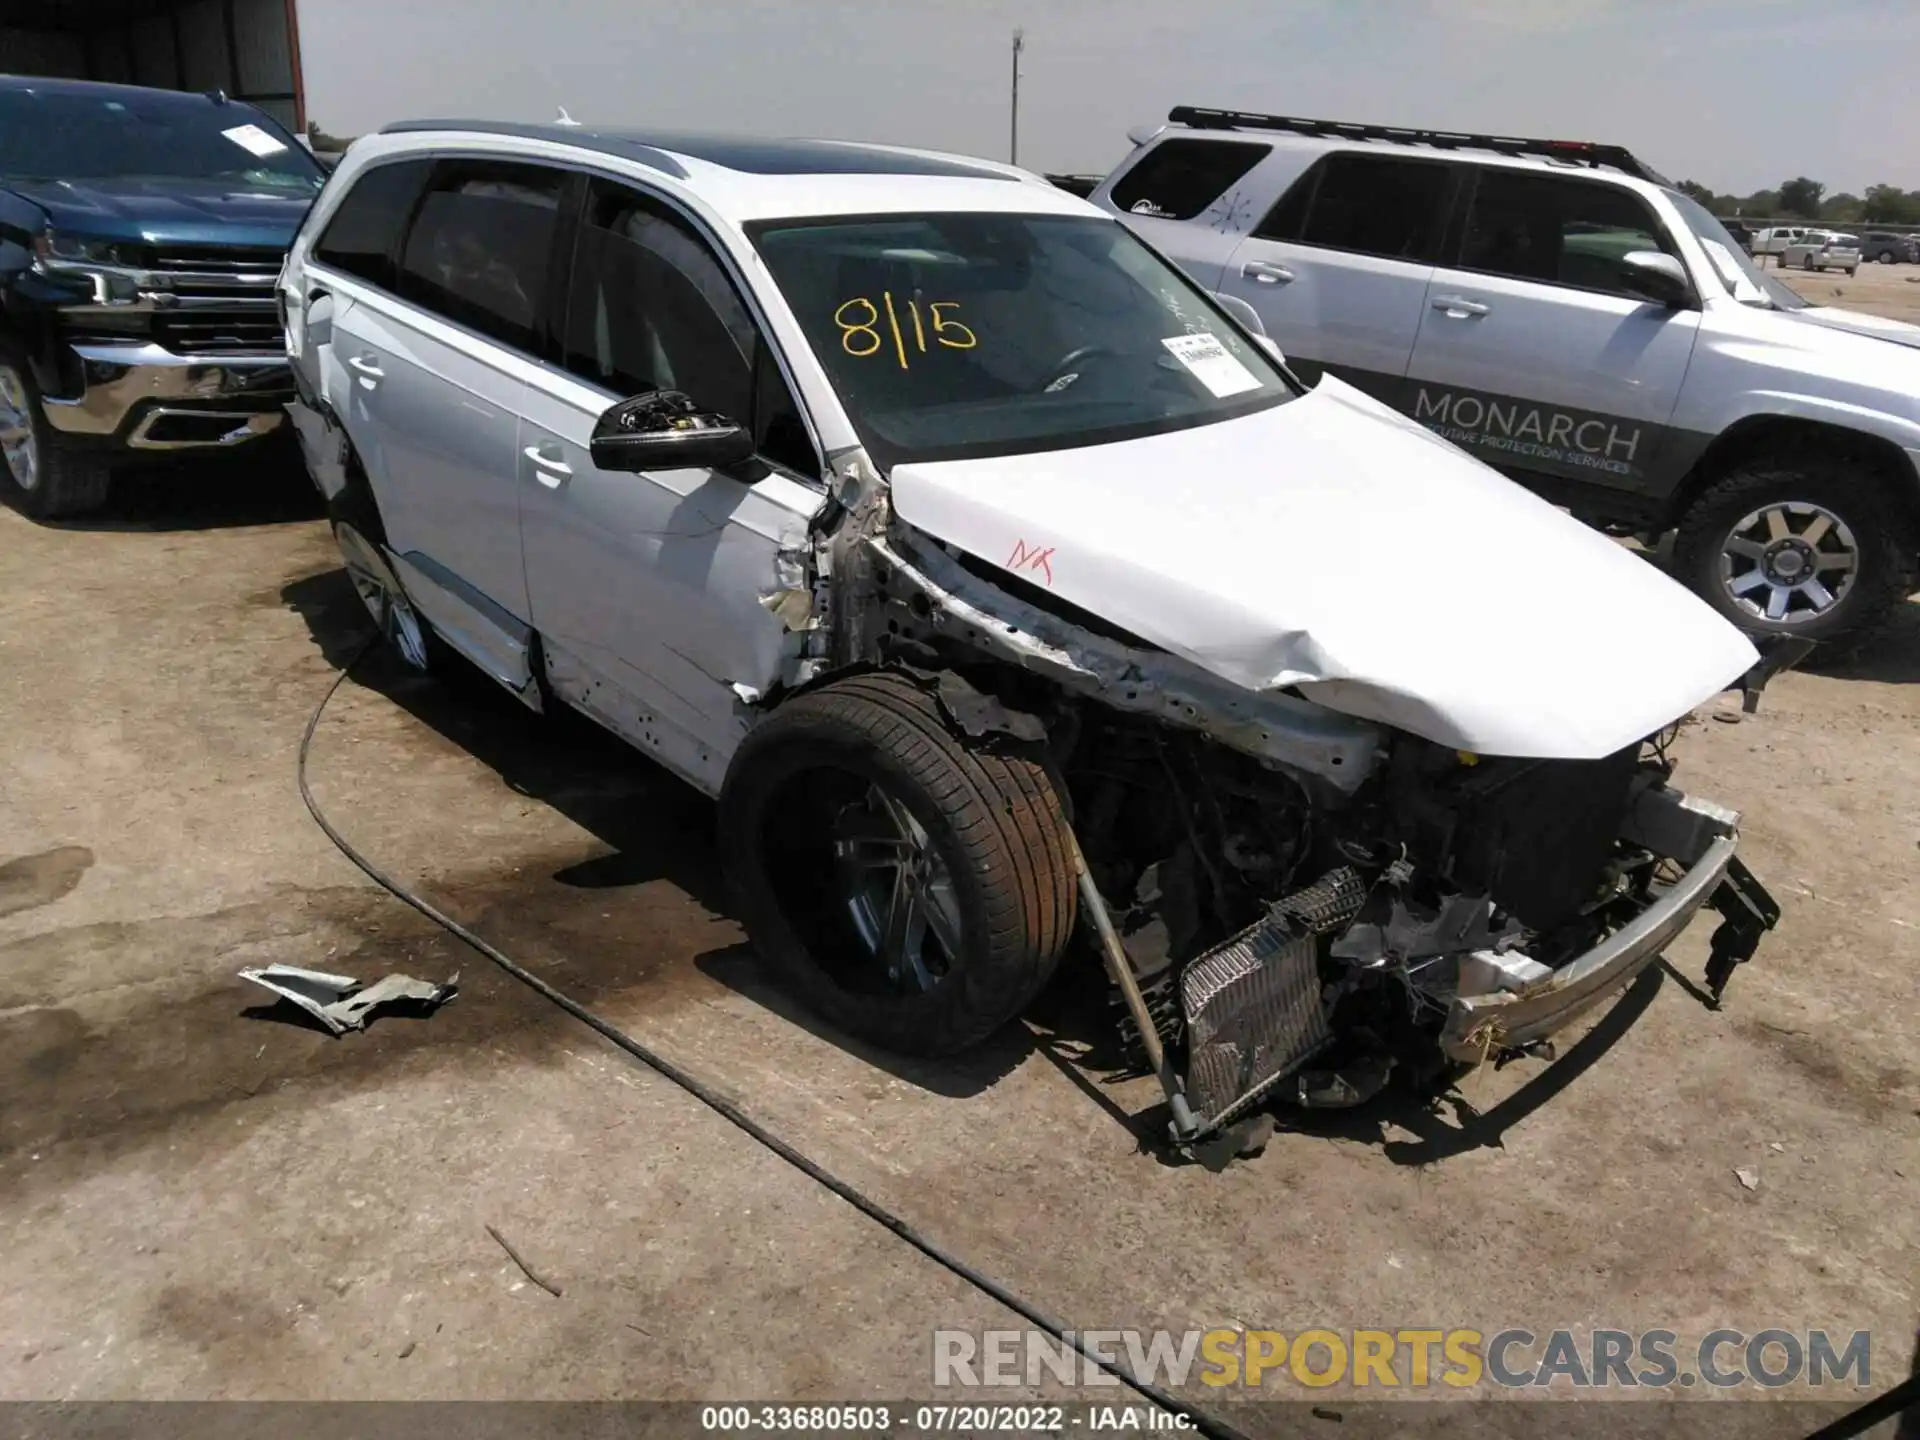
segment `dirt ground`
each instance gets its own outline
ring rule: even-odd
[[[123,491],[104,522],[55,529],[0,513],[0,1398],[844,1398],[930,1394],[930,1331],[1014,1327],[1017,1319],[369,885],[308,820],[294,785],[295,748],[309,712],[362,636],[363,622],[304,480],[255,467],[186,469]],[[1785,675],[1738,724],[1723,698],[1678,742],[1683,784],[1745,812],[1744,855],[1785,906],[1784,921],[1714,1013],[1697,996],[1709,925],[1700,923],[1560,1060],[1479,1073],[1435,1113],[1390,1103],[1275,1139],[1263,1156],[1218,1175],[1162,1162],[1135,1134],[1151,1087],[1108,1083],[1082,1010],[1062,1004],[963,1063],[912,1066],[836,1039],[769,989],[724,908],[704,801],[584,724],[538,720],[480,681],[418,682],[375,660],[343,687],[314,745],[319,798],[360,847],[558,986],[705,1078],[788,1139],[996,1277],[1078,1327],[1588,1327],[1872,1330],[1875,1390],[1907,1372],[1920,1305],[1920,601],[1876,648],[1839,672]],[[289,1023],[234,972],[276,961],[375,975],[462,976],[454,1004],[337,1040]],[[1796,282],[1893,313],[1920,309],[1906,266]],[[531,1285],[486,1231],[491,1224],[561,1293]]]
[[[1813,302],[1862,310],[1911,323],[1920,323],[1920,266],[1905,264],[1871,264],[1862,266],[1851,278],[1838,271],[1806,273],[1796,270],[1778,270],[1770,262],[1766,268]]]

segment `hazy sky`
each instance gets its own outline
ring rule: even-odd
[[[561,103],[583,122],[884,140],[1006,158],[1011,29],[1024,26],[1019,159],[1036,169],[1103,171],[1126,152],[1125,130],[1183,103],[1421,126],[1623,142],[1661,172],[1740,194],[1806,173],[1836,192],[1883,181],[1920,189],[1920,99],[1913,82],[1920,51],[1920,0],[778,0],[298,0],[309,114],[334,133],[362,133],[394,118],[459,115],[546,121]]]

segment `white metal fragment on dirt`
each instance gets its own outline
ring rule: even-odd
[[[381,1006],[407,1002],[434,1009],[457,995],[458,972],[440,985],[393,973],[365,987],[352,977],[282,965],[273,965],[239,970],[239,976],[269,990],[315,1017],[335,1035],[363,1028],[370,1014]]]

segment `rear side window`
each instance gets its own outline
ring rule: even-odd
[[[431,168],[431,161],[413,160],[379,165],[362,173],[334,212],[315,247],[313,256],[322,263],[389,290],[396,289],[392,258],[401,232]]]
[[[1386,258],[1430,262],[1438,258],[1456,172],[1445,163],[1340,152],[1326,158],[1294,184],[1256,231],[1255,236]]]
[[[453,321],[528,352],[537,352],[564,173],[521,163],[443,162],[423,199],[406,242],[401,267],[400,294]]]
[[[1512,170],[1489,169],[1481,172],[1469,212],[1459,263],[1461,269],[1632,297],[1622,281],[1621,260],[1628,252],[1649,250],[1676,253],[1662,226],[1638,196],[1623,188],[1565,177]]]
[[[1196,217],[1272,151],[1269,145],[1236,141],[1174,138],[1154,146],[1110,191],[1113,204],[1122,211],[1160,218],[1185,219]]]

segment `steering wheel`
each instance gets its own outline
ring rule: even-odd
[[[1042,393],[1052,392],[1070,374],[1077,375],[1079,367],[1087,360],[1097,356],[1118,357],[1118,353],[1108,346],[1099,344],[1088,344],[1074,348],[1061,358],[1051,369],[1051,377],[1046,385],[1042,387]]]

